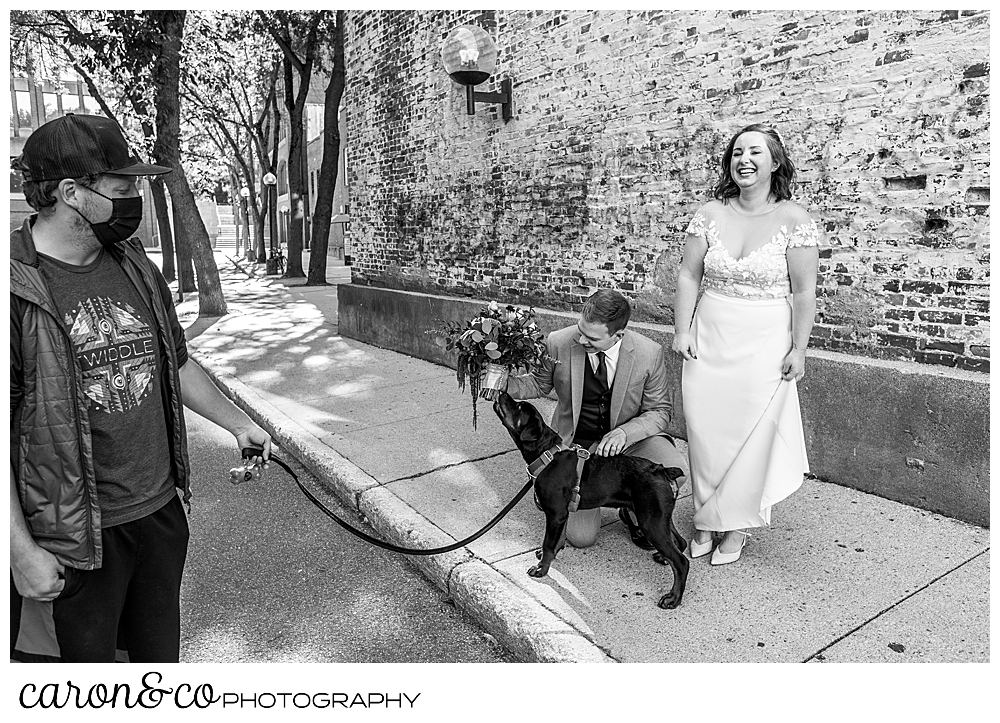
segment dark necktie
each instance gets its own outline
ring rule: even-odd
[[[607,375],[606,356],[602,350],[597,353],[598,364],[595,376],[598,382],[599,382],[603,389],[607,390],[609,387]]]

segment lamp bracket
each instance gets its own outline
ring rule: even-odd
[[[500,92],[476,92],[473,85],[466,86],[467,104],[467,115],[474,115],[476,102],[501,104],[502,117],[505,122],[511,120],[513,116],[512,87],[512,80],[508,78],[500,82]]]

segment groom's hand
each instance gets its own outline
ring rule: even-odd
[[[613,456],[619,454],[626,448],[627,436],[625,432],[618,427],[604,436],[595,451],[598,456]]]

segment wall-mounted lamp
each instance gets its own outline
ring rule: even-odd
[[[501,104],[503,121],[508,121],[513,117],[512,82],[508,77],[500,83],[500,93],[482,93],[474,91],[474,86],[482,83],[491,77],[496,65],[497,55],[497,48],[491,37],[482,28],[475,26],[461,26],[451,31],[442,44],[441,56],[446,71],[455,82],[466,87],[467,111],[469,115],[474,115],[476,102]]]

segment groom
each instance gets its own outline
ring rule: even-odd
[[[617,291],[601,288],[586,300],[577,324],[551,333],[547,339],[548,355],[557,362],[547,361],[529,374],[509,377],[506,391],[517,400],[543,397],[554,389],[558,397],[551,424],[567,446],[573,442],[588,449],[596,443],[596,454],[606,456],[624,454],[646,458],[667,467],[682,467],[682,457],[665,431],[669,423],[671,412],[662,346],[626,328],[631,312],[629,302]],[[594,544],[600,528],[601,510],[597,508],[570,512],[565,539],[575,547],[586,547]],[[619,516],[628,528],[634,543],[644,549],[653,549],[627,510],[619,509]],[[679,478],[677,484],[682,487],[685,478]]]

